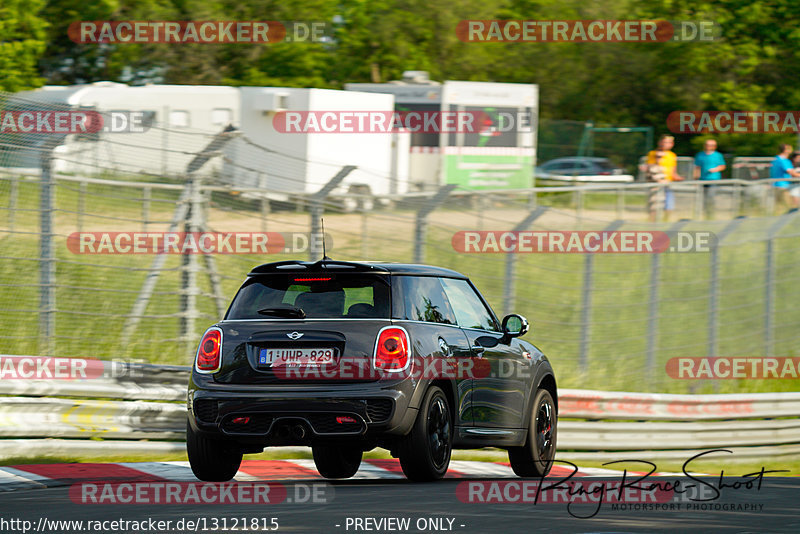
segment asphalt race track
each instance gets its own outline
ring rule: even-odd
[[[41,524],[39,519],[93,521],[171,521],[170,528],[149,527],[160,532],[273,531],[271,519],[276,518],[279,532],[488,532],[494,533],[547,532],[800,532],[800,517],[796,500],[800,479],[788,477],[764,477],[761,488],[723,488],[720,495],[707,503],[674,502],[675,510],[614,510],[612,504],[582,504],[568,508],[565,503],[531,503],[495,504],[464,502],[464,486],[472,483],[493,484],[533,482],[504,476],[464,474],[473,462],[463,462],[461,472],[437,483],[411,483],[400,477],[364,476],[358,479],[331,483],[300,473],[296,479],[277,480],[272,476],[236,478],[247,484],[267,480],[286,489],[285,498],[266,504],[80,504],[75,502],[76,478],[53,479],[37,488],[9,487],[0,495],[0,517],[7,521],[17,519],[17,524],[0,524],[0,532],[23,532],[22,521],[30,521],[27,531],[73,532],[77,529],[58,529],[50,523]],[[126,480],[153,481],[153,477],[136,479],[115,478],[114,464],[94,464],[118,484]],[[688,478],[675,475],[649,476],[648,483]],[[613,476],[589,472],[581,480],[615,480]],[[109,522],[103,532],[146,532],[144,526],[137,530],[117,528]],[[719,487],[719,477],[702,477],[704,483]],[[258,529],[243,528],[245,520],[249,522],[256,518]],[[732,486],[737,479],[727,477],[723,482]],[[82,480],[98,481],[97,473]],[[168,480],[188,481],[188,477],[173,477]],[[705,509],[686,509],[690,506],[705,505]],[[186,528],[186,521],[195,521],[191,528]],[[310,498],[312,488],[317,488],[314,499]],[[51,475],[59,469],[51,467]],[[183,528],[175,528],[181,520]],[[258,471],[251,465],[250,472]]]
[[[530,532],[739,532],[799,532],[800,528],[796,497],[800,481],[784,478],[769,480],[759,493],[738,496],[728,499],[729,503],[756,503],[764,505],[762,513],[740,513],[728,511],[634,512],[613,512],[607,506],[592,519],[580,519],[570,516],[563,505],[477,505],[461,503],[455,497],[457,481],[447,480],[432,484],[414,484],[401,480],[336,482],[334,502],[323,505],[276,504],[266,508],[262,506],[229,505],[216,507],[198,506],[133,505],[125,507],[101,505],[95,506],[77,506],[70,501],[66,487],[19,491],[0,497],[0,514],[4,517],[16,517],[29,520],[36,524],[44,511],[49,518],[86,520],[147,519],[178,521],[182,518],[214,517],[221,518],[262,517],[278,519],[279,532],[363,532],[367,530],[344,529],[347,517],[410,517],[412,527],[408,532],[420,532],[413,524],[420,518],[454,518],[453,532],[515,533]],[[370,530],[370,532],[391,532],[387,530]]]

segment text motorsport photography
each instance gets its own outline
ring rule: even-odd
[[[456,494],[460,502],[472,504],[489,504],[564,505],[570,516],[580,519],[592,519],[605,510],[613,512],[700,512],[713,511],[736,512],[761,512],[764,508],[760,494],[765,483],[767,474],[788,473],[788,470],[768,470],[762,466],[758,471],[735,476],[722,470],[718,476],[699,474],[692,471],[692,463],[707,457],[734,453],[727,449],[715,449],[698,453],[684,462],[680,473],[654,475],[658,469],[655,463],[644,460],[616,460],[604,463],[605,467],[623,469],[621,477],[611,478],[576,476],[579,470],[577,465],[565,461],[571,468],[566,476],[545,478],[535,481],[465,481],[458,484]]]

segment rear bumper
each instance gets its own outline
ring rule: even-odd
[[[242,386],[218,385],[201,376],[198,381],[207,383],[201,386],[193,380],[190,385],[188,398],[189,420],[194,431],[211,438],[231,440],[242,444],[263,445],[303,445],[322,440],[352,440],[379,441],[383,438],[408,434],[416,417],[417,409],[410,405],[414,390],[420,383],[409,379],[389,384],[378,382],[366,384],[348,384],[335,387],[315,385],[299,387]]]

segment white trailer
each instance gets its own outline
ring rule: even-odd
[[[71,86],[46,86],[40,89],[20,94],[21,98],[39,103],[102,111],[142,112],[147,123],[153,126],[140,133],[109,133],[69,135],[55,151],[54,170],[62,172],[89,174],[116,173],[174,176],[184,173],[195,152],[201,150],[213,136],[230,124],[237,126],[241,114],[239,90],[233,87],[213,86],[152,85],[134,86],[111,82],[97,82],[92,84]],[[206,171],[220,170],[219,162],[212,162]],[[35,155],[31,166],[37,166]],[[32,134],[28,139],[37,142]]]
[[[405,137],[390,133],[288,133],[276,127],[275,117],[282,112],[310,112],[318,115],[323,112],[393,111],[394,99],[391,95],[362,93],[322,89],[243,87],[241,91],[242,105],[241,130],[244,137],[230,142],[230,162],[226,163],[224,175],[231,183],[243,187],[264,187],[271,192],[296,193],[312,193],[318,191],[345,165],[357,166],[356,170],[348,175],[335,193],[353,191],[375,195],[406,192],[407,188],[407,160],[393,161],[393,143],[402,142]],[[260,146],[254,146],[249,141],[254,141]]]
[[[410,179],[415,186],[425,189],[446,184],[457,184],[468,189],[526,188],[532,186],[532,172],[536,162],[538,111],[538,85],[522,84],[452,81],[440,83],[429,80],[425,71],[406,71],[402,80],[383,84],[359,83],[346,84],[346,90],[390,94],[394,96],[396,111],[435,112],[466,112],[485,119],[479,132],[425,133],[412,134],[408,155],[410,159]]]
[[[240,132],[224,146],[221,157],[212,158],[202,169],[203,173],[235,188],[257,188],[266,190],[271,198],[285,199],[292,195],[318,192],[344,165],[356,166],[333,194],[350,191],[380,195],[407,192],[408,159],[396,157],[393,145],[408,146],[408,135],[387,133],[287,133],[275,129],[274,121],[277,113],[288,111],[393,111],[395,99],[392,95],[331,90],[273,87],[242,87],[163,85],[128,86],[110,81],[76,86],[49,86],[19,95],[17,108],[30,107],[31,100],[46,109],[47,104],[105,111],[143,111],[153,126],[143,133],[109,133],[69,135],[56,150],[53,166],[56,171],[92,175],[107,173],[143,174],[162,176],[182,176],[196,153],[206,147],[213,137],[231,124]],[[27,135],[26,140],[34,149],[18,152],[12,164],[16,167],[38,167],[37,135]]]

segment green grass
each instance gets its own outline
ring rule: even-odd
[[[797,390],[795,380],[738,380],[698,381],[674,380],[665,374],[666,361],[677,356],[699,357],[708,355],[712,322],[710,286],[711,255],[707,253],[659,254],[657,325],[652,365],[648,367],[648,324],[654,255],[600,254],[591,257],[575,254],[523,254],[516,256],[515,311],[528,317],[533,328],[526,338],[540,346],[552,361],[561,387],[613,390],[712,393]],[[130,358],[164,364],[188,364],[194,347],[180,342],[180,257],[170,255],[145,314],[132,340],[123,346],[120,334],[154,257],[146,255],[75,255],[66,248],[66,236],[78,228],[78,206],[86,210],[80,222],[85,230],[141,230],[141,190],[89,184],[81,203],[78,184],[59,182],[56,197],[57,314],[56,355],[106,358]],[[20,180],[13,233],[9,233],[10,181],[0,178],[0,319],[5,327],[0,336],[0,353],[35,354],[42,350],[38,343],[38,183]],[[774,219],[747,218],[720,253],[717,353],[724,356],[765,356],[765,247],[762,238]],[[503,254],[459,254],[450,244],[455,231],[475,229],[509,230],[528,213],[527,200],[492,199],[480,211],[467,203],[434,211],[429,220],[425,262],[452,268],[468,274],[502,316],[506,258]],[[374,212],[367,216],[367,240],[362,244],[361,215],[325,212],[325,225],[336,246],[328,253],[337,259],[413,260],[413,211],[409,208]],[[800,263],[800,240],[789,227],[775,243],[774,356],[798,356],[798,297],[797,268]],[[216,231],[259,231],[263,223],[253,201],[216,194],[209,211],[210,225]],[[226,305],[251,267],[264,262],[308,257],[304,253],[292,256],[277,254],[261,256],[216,255]],[[585,195],[586,207],[581,229],[603,229],[615,215],[612,195],[593,193]],[[557,206],[552,218],[536,222],[531,229],[576,229],[578,224],[566,211],[572,194],[544,194],[540,203]],[[218,318],[209,281],[201,271],[198,307],[201,314],[194,327],[194,339]],[[149,214],[152,231],[171,218],[178,192],[153,190]],[[266,222],[268,231],[308,231],[308,214],[275,210]],[[583,285],[588,261],[594,262],[588,331],[583,324]],[[728,221],[690,222],[685,229],[720,232]],[[624,230],[668,229],[668,225],[628,223]],[[581,370],[581,336],[587,335],[586,371]],[[625,202],[630,210],[645,208],[633,197]]]

